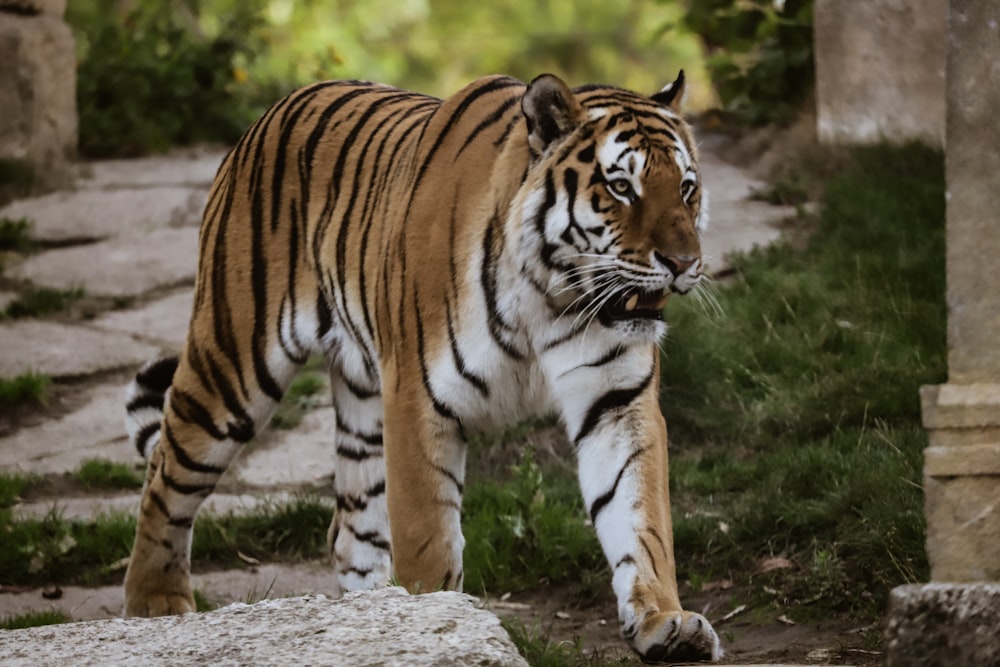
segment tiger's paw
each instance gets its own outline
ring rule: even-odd
[[[182,614],[197,611],[192,593],[161,593],[142,596],[127,596],[125,610],[125,617],[153,617]]]
[[[675,662],[718,661],[724,655],[719,638],[709,622],[704,616],[692,612],[680,611],[676,612],[658,612],[649,615],[636,626],[623,628],[623,634],[644,662]]]

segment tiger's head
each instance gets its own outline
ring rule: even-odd
[[[692,135],[679,110],[685,80],[682,71],[675,81],[650,98],[608,86],[589,86],[572,90],[554,75],[542,75],[532,82],[521,100],[531,162],[522,193],[523,235],[542,259],[537,279],[555,308],[588,322],[596,319],[628,338],[657,339],[666,332],[661,313],[670,293],[687,294],[700,283],[702,266],[700,235],[708,221]]]

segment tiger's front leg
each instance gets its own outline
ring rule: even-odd
[[[638,654],[646,661],[718,660],[723,652],[713,627],[702,615],[682,610],[678,595],[670,509],[666,425],[658,406],[659,358],[642,353],[645,362],[630,363],[626,353],[622,369],[608,375],[617,380],[585,383],[598,393],[582,392],[574,395],[573,407],[567,406],[565,422],[578,454],[578,473],[584,502],[613,573],[612,583],[616,595],[622,634]]]
[[[395,579],[413,593],[426,593],[442,589],[461,590],[464,575],[462,564],[464,541],[461,530],[461,509],[465,470],[466,446],[459,422],[446,405],[436,400],[418,376],[396,383],[392,375],[387,375],[383,387],[385,407],[384,444],[386,468],[386,493],[392,549],[392,562]]]

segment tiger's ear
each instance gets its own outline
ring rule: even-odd
[[[685,85],[685,80],[684,71],[680,70],[678,75],[675,81],[667,85],[663,89],[651,96],[653,100],[662,105],[667,107],[676,112],[680,112],[680,106],[684,91]]]
[[[582,115],[582,109],[569,87],[559,78],[550,74],[544,74],[535,78],[529,85],[521,101],[522,111],[525,117],[528,133],[529,144],[534,152],[540,154],[553,142],[571,133],[579,123]]]

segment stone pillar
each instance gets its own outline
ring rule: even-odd
[[[1000,4],[995,0],[951,0],[948,25],[946,174],[947,180],[947,275],[949,383],[921,388],[924,424],[929,434],[924,473],[928,556],[933,584],[896,588],[890,600],[887,653],[889,667],[933,664],[1000,665],[1000,446],[1000,248],[1000,65]]]
[[[35,189],[42,190],[65,186],[73,180],[72,162],[76,155],[77,139],[76,84],[76,55],[72,32],[62,19],[67,0],[0,0],[0,160],[22,163],[33,172]]]
[[[929,432],[930,445],[925,454],[925,490],[928,519],[928,548],[932,581],[1000,581],[1000,288],[1000,65],[1000,4],[994,0],[951,0],[948,70],[948,106],[946,164],[947,186],[947,274],[949,384],[922,388],[924,423]]]
[[[945,30],[948,0],[814,0],[814,39],[816,71],[817,134],[822,143],[871,143],[882,139],[899,140],[918,138],[932,145],[943,146],[945,126]]]

